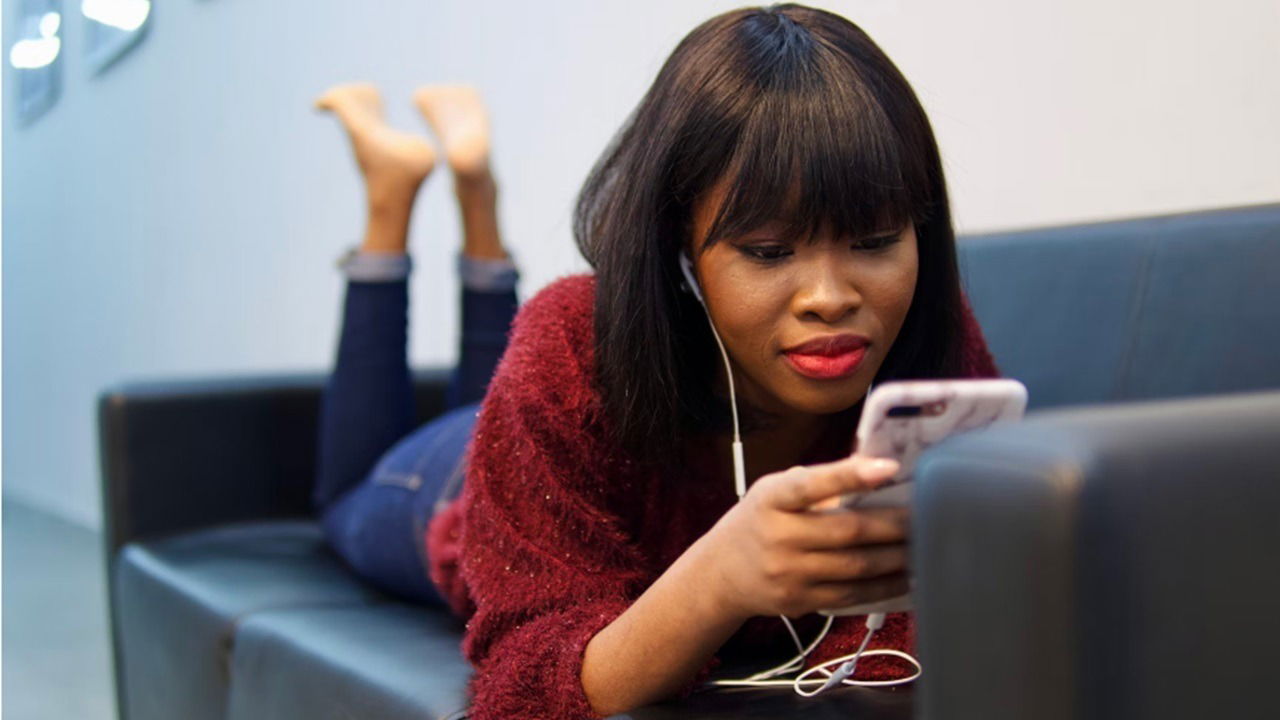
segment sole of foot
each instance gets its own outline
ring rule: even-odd
[[[456,177],[463,181],[488,179],[489,173],[490,129],[486,108],[477,90],[471,86],[448,85],[429,85],[418,88],[413,95],[414,103],[442,144],[446,160]]]
[[[371,194],[415,192],[423,180],[430,174],[437,160],[437,151],[429,141],[419,136],[397,130],[386,124],[382,101],[377,88],[367,84],[345,84],[330,88],[316,99],[314,106],[318,111],[334,113],[348,134],[358,164]]]

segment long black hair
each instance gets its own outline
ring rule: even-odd
[[[641,457],[671,460],[687,432],[720,429],[727,403],[712,391],[717,353],[704,314],[690,294],[681,291],[677,255],[688,242],[694,201],[723,179],[729,182],[729,193],[703,247],[781,218],[792,238],[809,236],[825,222],[839,236],[857,237],[913,222],[918,238],[919,272],[912,304],[898,336],[877,375],[877,381],[959,375],[963,308],[948,201],[937,145],[925,113],[908,83],[880,48],[854,23],[829,12],[793,4],[733,10],[702,23],[680,42],[637,107],[592,169],[579,195],[574,220],[576,244],[597,273],[594,324],[598,388],[606,416],[618,442]]]

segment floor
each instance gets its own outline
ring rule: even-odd
[[[3,633],[2,714],[5,720],[65,720],[69,718],[92,720],[113,720],[115,716],[112,683],[104,575],[99,534],[26,505],[4,499],[3,504]]]

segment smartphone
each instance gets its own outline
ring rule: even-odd
[[[983,379],[979,380],[932,380],[887,382],[874,388],[865,402],[856,434],[855,453],[867,456],[892,458],[901,465],[891,482],[869,493],[850,493],[841,498],[839,507],[853,509],[908,506],[910,502],[911,480],[917,458],[925,449],[950,436],[996,424],[1020,420],[1026,411],[1027,391],[1023,384],[1013,379]],[[823,615],[858,615],[879,612],[896,612],[911,609],[909,595],[839,609],[821,610]]]

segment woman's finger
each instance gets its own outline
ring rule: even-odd
[[[898,544],[862,547],[856,550],[820,551],[805,553],[796,562],[795,570],[811,578],[814,584],[822,583],[872,579],[904,572],[909,562],[907,544]]]
[[[898,471],[898,463],[891,459],[854,455],[835,462],[809,466],[798,466],[772,476],[765,500],[768,505],[776,509],[794,512],[804,511],[823,500],[850,492],[865,491],[876,488],[892,477]]]
[[[899,597],[910,592],[910,585],[906,573],[864,580],[841,582],[821,583],[811,588],[811,597],[818,603],[817,608],[834,609]]]
[[[791,540],[790,546],[796,549],[809,550],[832,550],[868,544],[903,542],[910,533],[910,507],[888,507],[887,508],[843,509],[789,515],[785,517],[785,532]]]

